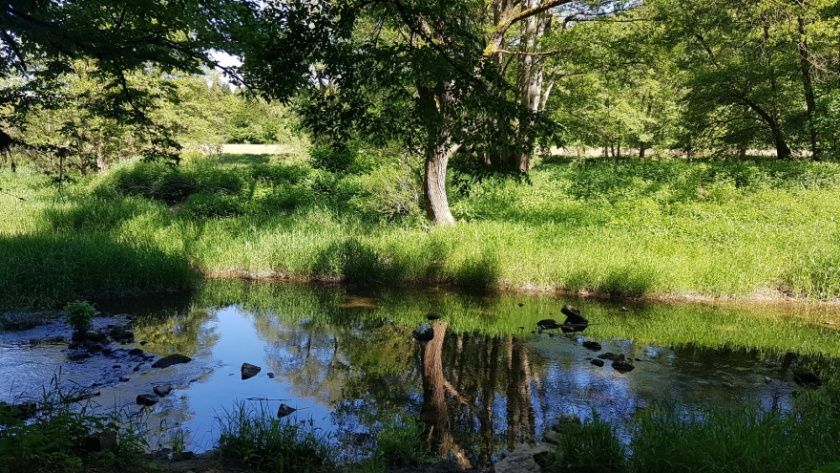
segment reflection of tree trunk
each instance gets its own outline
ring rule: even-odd
[[[519,341],[509,337],[508,343],[509,363],[509,373],[507,393],[508,439],[508,447],[512,450],[521,442],[532,442],[534,438],[534,415],[531,402],[530,373],[529,362],[526,349]]]
[[[446,456],[451,453],[455,458],[459,466],[463,469],[471,469],[471,464],[464,450],[457,442],[452,433],[447,400],[447,393],[453,393],[454,389],[444,377],[442,358],[447,322],[437,322],[433,325],[434,333],[433,339],[422,344],[421,352],[423,389],[423,402],[421,410],[421,416],[426,426],[426,434],[436,447],[440,456]]]
[[[480,413],[481,449],[478,466],[486,466],[490,465],[494,447],[493,405],[494,405],[497,381],[498,366],[497,366],[501,342],[500,338],[494,337],[487,340],[492,344],[489,350],[489,355],[485,362],[484,373],[478,373],[483,377],[484,381],[482,388],[482,400],[483,406]]]

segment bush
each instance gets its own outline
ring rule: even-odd
[[[66,473],[118,468],[133,464],[143,449],[142,439],[133,429],[121,427],[115,417],[89,414],[85,407],[73,408],[63,400],[61,394],[51,393],[45,401],[40,404],[38,417],[32,423],[17,423],[0,428],[0,473]]]
[[[92,319],[96,312],[95,307],[86,301],[76,300],[65,305],[64,309],[68,322],[74,329],[78,333],[84,333],[91,328]]]

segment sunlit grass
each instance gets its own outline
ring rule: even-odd
[[[547,160],[533,170],[530,184],[497,178],[473,184],[467,197],[452,192],[453,209],[461,221],[455,228],[428,228],[421,219],[383,220],[365,212],[372,194],[364,179],[342,177],[312,167],[302,158],[255,156],[225,156],[193,160],[174,171],[164,165],[126,164],[101,177],[83,179],[65,189],[63,201],[47,179],[31,173],[0,173],[1,237],[108,240],[117,246],[159,253],[161,258],[176,258],[208,277],[232,276],[338,280],[375,285],[452,285],[476,290],[521,289],[607,294],[615,296],[773,298],[788,296],[823,300],[840,298],[840,165],[835,163],[781,162],[766,160],[685,162],[680,160]],[[39,270],[39,278],[50,279],[62,272]],[[141,291],[150,282],[141,278],[133,285]],[[163,277],[160,284],[183,286]],[[107,284],[93,278],[88,284]]]

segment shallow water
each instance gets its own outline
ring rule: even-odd
[[[174,300],[99,304],[103,312],[127,314],[135,319],[136,346],[156,356],[179,353],[194,357],[191,363],[153,370],[142,360],[130,363],[100,354],[79,362],[66,362],[66,345],[30,344],[29,339],[70,333],[61,322],[23,332],[0,334],[0,400],[37,399],[59,371],[62,388],[94,389],[100,393],[88,401],[104,411],[115,410],[146,424],[151,449],[170,447],[174,439],[184,439],[187,450],[202,451],[211,448],[219,432],[217,419],[241,404],[275,413],[281,402],[298,409],[289,420],[310,422],[347,456],[364,455],[382,424],[411,417],[431,427],[442,453],[463,453],[473,466],[484,465],[522,442],[539,442],[544,432],[564,416],[608,419],[626,439],[626,422],[653,402],[667,402],[685,410],[709,403],[754,408],[789,407],[795,390],[791,370],[799,365],[825,370],[838,365],[840,340],[835,311],[811,307],[797,309],[716,307],[705,305],[622,305],[539,296],[475,296],[438,292],[388,292],[361,294],[344,288],[261,284],[221,281],[208,283],[195,295]],[[581,334],[537,333],[536,321],[550,316],[562,321],[559,309],[564,303],[576,304],[590,320],[592,326]],[[609,365],[595,367],[589,359],[607,351],[634,359],[635,370],[621,375]],[[151,409],[141,410],[134,398],[160,384],[172,384],[175,389]],[[420,345],[410,334],[432,311],[441,313],[432,341]],[[239,367],[245,361],[263,368],[256,377],[242,381]],[[598,340],[604,348],[596,353],[581,346],[584,340]]]

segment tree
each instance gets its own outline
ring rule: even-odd
[[[207,50],[225,40],[224,31],[246,18],[251,6],[246,2],[228,2],[221,0],[139,0],[128,2],[115,2],[107,0],[14,0],[5,3],[0,14],[0,132],[20,145],[28,114],[34,110],[54,109],[67,105],[62,82],[82,60],[87,63],[87,79],[101,83],[98,93],[81,102],[89,114],[146,128],[159,150],[166,150],[175,144],[167,132],[156,128],[149,117],[156,97],[144,84],[131,81],[131,75],[155,67],[163,74],[179,71],[197,72],[203,64],[211,63]],[[68,151],[52,148],[60,154]]]
[[[539,72],[533,60],[537,52],[526,50],[524,55],[507,50],[522,27],[535,42],[540,33],[539,19],[563,5],[586,4],[569,0],[513,1],[486,1],[400,0],[360,1],[295,0],[269,3],[260,11],[261,27],[243,42],[245,80],[271,99],[288,100],[301,90],[305,91],[299,103],[306,124],[317,135],[325,136],[338,145],[354,132],[382,142],[396,137],[402,140],[407,150],[424,155],[424,195],[428,217],[437,224],[450,225],[455,221],[449,209],[446,186],[448,162],[456,155],[482,161],[502,154],[513,157],[517,169],[528,170],[521,157],[529,155],[538,137],[551,132],[537,99]],[[533,59],[521,64],[528,69],[521,80],[511,78],[504,66],[506,53]]]
[[[823,2],[764,0],[712,1],[714,2],[657,0],[651,3],[658,21],[665,26],[663,38],[672,50],[674,61],[687,77],[687,122],[693,134],[698,134],[711,123],[719,125],[724,142],[733,137],[745,149],[744,140],[757,140],[757,144],[772,143],[778,157],[784,159],[791,157],[793,149],[810,148],[815,158],[819,156],[817,79],[814,72],[824,63],[819,52],[827,49],[824,41],[816,32],[828,27],[824,23],[831,16]],[[757,123],[765,131],[760,134],[749,131]],[[830,44],[836,48],[836,27]]]

